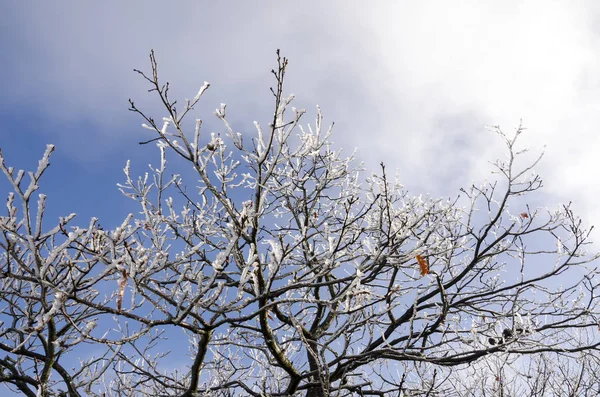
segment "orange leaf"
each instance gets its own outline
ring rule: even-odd
[[[530,218],[529,217],[528,213],[524,212],[522,213],[520,213],[520,217],[524,219]]]
[[[416,255],[416,259],[419,265],[421,274],[423,276],[429,273],[429,266],[427,260],[420,255]]]

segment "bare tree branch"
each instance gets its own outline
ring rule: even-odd
[[[320,396],[594,395],[598,390],[599,311],[596,254],[587,254],[590,234],[568,204],[555,210],[531,207],[530,197],[544,185],[533,169],[542,156],[524,164],[525,152],[518,147],[523,126],[510,136],[493,126],[506,148],[508,159],[496,162],[495,181],[465,188],[452,200],[410,194],[381,164],[381,174],[367,175],[353,156],[345,157],[331,142],[332,126],[326,127],[319,107],[314,125],[300,126],[305,111],[290,107],[294,96],[284,96],[287,60],[277,52],[273,115],[268,117],[268,129],[255,122],[256,134],[236,133],[227,119],[224,103],[214,113],[223,124],[222,131],[204,135],[199,118],[192,133],[183,124],[210,85],[206,83],[178,111],[169,95],[169,84],[160,81],[156,56],[150,52],[150,72],[135,71],[150,84],[149,92],[163,105],[166,114],[161,125],[130,101],[130,110],[140,115],[153,136],[140,144],[156,143],[161,157],[144,176],[134,177],[127,162],[121,193],[139,204],[140,212],[107,231],[94,218],[84,227],[73,226],[74,213],[51,224],[44,216],[46,196],[35,194],[55,146],[49,145],[36,170],[27,174],[6,166],[0,151],[0,167],[13,189],[8,195],[6,216],[0,217],[0,351],[0,383],[27,396]],[[167,156],[175,156],[189,165],[176,174],[167,168]]]

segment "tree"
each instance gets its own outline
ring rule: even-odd
[[[568,205],[552,210],[528,207],[528,198],[542,187],[542,179],[532,171],[539,158],[522,166],[525,153],[516,147],[522,128],[511,137],[494,128],[507,147],[508,158],[495,163],[498,181],[464,189],[454,201],[410,194],[382,168],[367,178],[361,165],[334,148],[319,108],[314,126],[300,127],[305,110],[289,109],[293,96],[283,97],[287,59],[277,56],[273,94],[275,111],[267,129],[255,122],[255,136],[235,132],[227,121],[224,103],[214,113],[223,124],[223,133],[203,134],[201,119],[190,134],[183,123],[210,84],[206,83],[179,111],[169,96],[169,85],[159,82],[157,61],[151,52],[151,74],[140,72],[167,112],[161,124],[130,102],[130,110],[140,115],[155,137],[142,144],[156,143],[160,153],[159,164],[137,179],[126,165],[122,193],[139,204],[140,213],[130,215],[114,230],[104,230],[93,218],[86,227],[72,226],[74,213],[49,226],[44,222],[45,196],[34,197],[54,147],[50,144],[27,185],[23,173],[6,166],[0,152],[0,167],[14,188],[7,199],[8,214],[0,218],[2,295],[0,339],[0,382],[28,396],[81,395],[257,396],[443,395],[445,389],[464,390],[455,375],[501,357],[543,360],[555,351],[566,359],[599,350],[596,256],[584,252],[590,235]],[[167,155],[181,165],[181,175],[167,173]],[[182,342],[187,340],[188,356],[181,355]]]
[[[445,388],[443,395],[462,396],[592,396],[597,396],[600,391],[599,364],[597,355],[582,353],[574,357],[564,356],[559,352],[546,352],[525,357],[512,354],[493,355],[479,361],[463,371],[452,371],[441,386]]]

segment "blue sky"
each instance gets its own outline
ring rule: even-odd
[[[381,160],[400,171],[401,180],[415,192],[453,196],[459,187],[487,176],[487,162],[501,153],[500,141],[483,126],[496,123],[511,132],[522,118],[529,131],[523,141],[535,151],[547,144],[547,155],[539,170],[546,180],[549,205],[571,200],[590,223],[598,223],[600,213],[595,204],[599,188],[594,184],[598,144],[600,46],[597,25],[600,10],[591,1],[482,3],[465,1],[449,5],[426,1],[411,5],[384,3],[369,8],[360,2],[305,2],[291,6],[281,3],[179,2],[175,6],[153,1],[88,3],[59,1],[50,3],[4,2],[0,31],[0,63],[5,86],[0,98],[0,146],[11,165],[32,168],[48,142],[57,145],[52,167],[43,184],[53,215],[78,212],[82,222],[96,215],[108,225],[121,219],[129,208],[114,185],[122,180],[122,168],[128,158],[141,173],[148,162],[156,159],[154,147],[136,145],[148,133],[140,128],[140,120],[127,110],[127,98],[133,98],[137,105],[161,118],[156,98],[146,93],[144,82],[132,72],[132,68],[148,69],[148,51],[155,48],[162,77],[172,82],[174,94],[181,99],[192,97],[205,79],[212,84],[195,113],[211,128],[220,128],[211,112],[222,102],[228,103],[228,115],[238,130],[251,132],[253,120],[267,121],[272,111],[268,89],[272,82],[269,72],[275,63],[274,50],[279,47],[290,60],[288,91],[297,95],[296,106],[310,110],[306,122],[311,121],[316,103],[322,106],[326,121],[336,121],[335,142],[349,152],[358,146],[358,156],[373,170]],[[7,188],[2,180],[0,190],[3,196]]]
[[[600,225],[600,210],[596,204],[600,189],[597,179],[600,115],[600,7],[593,1],[503,1],[419,2],[409,3],[341,1],[265,2],[160,2],[156,1],[50,2],[4,1],[0,10],[0,70],[4,81],[0,99],[0,145],[9,165],[33,170],[48,143],[57,145],[49,172],[43,177],[41,191],[48,194],[48,218],[53,219],[76,211],[79,225],[87,225],[93,215],[109,229],[137,208],[119,192],[115,184],[124,180],[122,170],[128,158],[136,175],[145,172],[147,163],[157,163],[158,155],[154,145],[138,146],[137,141],[154,138],[141,128],[139,116],[127,111],[129,97],[159,120],[162,115],[156,97],[146,92],[146,84],[132,69],[149,70],[148,52],[155,48],[162,78],[170,81],[177,99],[192,98],[205,80],[212,83],[193,116],[205,119],[205,131],[221,131],[220,123],[211,113],[223,102],[228,104],[228,116],[235,130],[252,134],[254,119],[266,125],[272,116],[270,88],[277,47],[290,59],[286,92],[296,94],[296,106],[309,109],[304,125],[313,120],[315,105],[320,104],[327,122],[336,121],[334,142],[348,152],[358,148],[357,157],[365,162],[369,170],[376,171],[381,160],[400,173],[400,179],[413,192],[455,197],[460,187],[488,177],[488,161],[504,153],[499,139],[483,127],[497,124],[512,132],[521,118],[528,129],[523,142],[536,152],[547,144],[547,155],[538,169],[547,182],[542,203],[552,207],[569,200],[587,223]],[[9,187],[0,177],[0,197],[6,197]]]
[[[211,112],[223,102],[228,104],[228,118],[236,131],[254,134],[253,120],[267,124],[272,116],[271,75],[277,47],[290,59],[286,92],[296,94],[295,106],[309,109],[303,124],[313,122],[317,103],[322,107],[326,122],[336,122],[333,140],[348,153],[357,148],[357,157],[365,162],[369,171],[377,171],[382,160],[390,170],[399,169],[400,180],[414,193],[454,196],[461,187],[490,176],[487,162],[505,154],[499,139],[484,126],[498,124],[509,133],[522,121],[528,129],[522,142],[536,153],[546,145],[547,154],[537,170],[546,180],[541,203],[552,207],[569,200],[588,223],[600,224],[600,211],[596,204],[600,186],[595,184],[600,120],[600,6],[584,1],[475,2],[463,1],[448,5],[427,1],[407,6],[381,2],[374,8],[357,1],[329,2],[306,1],[293,7],[277,2],[178,2],[174,5],[153,1],[87,3],[60,1],[49,3],[3,2],[0,23],[0,66],[4,79],[0,102],[0,145],[9,165],[33,170],[47,143],[57,147],[40,189],[48,195],[49,219],[77,212],[80,225],[87,225],[91,216],[97,216],[105,227],[114,227],[128,212],[138,210],[115,186],[124,180],[122,169],[129,158],[135,175],[146,172],[148,163],[156,164],[159,156],[154,145],[141,146],[136,142],[154,137],[141,127],[140,117],[128,111],[128,98],[157,119],[164,116],[155,96],[147,93],[147,84],[133,69],[149,70],[148,52],[155,48],[162,78],[171,82],[173,95],[181,101],[194,95],[206,79],[211,84],[192,116],[204,118],[204,132],[221,131],[221,124]],[[6,196],[9,187],[0,177],[0,196]]]

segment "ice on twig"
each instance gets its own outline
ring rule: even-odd
[[[193,99],[192,104],[198,101],[204,92],[210,87],[210,83],[206,81],[205,81],[203,85],[199,90],[195,97]]]

